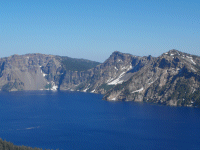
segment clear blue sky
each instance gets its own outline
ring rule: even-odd
[[[200,55],[200,0],[0,0],[0,57],[5,57],[15,54],[40,53],[67,56],[75,58],[84,58],[92,60],[96,60],[102,62],[109,57],[112,52],[117,50],[122,52],[140,56],[148,55],[157,56],[171,49],[175,49],[197,55]]]

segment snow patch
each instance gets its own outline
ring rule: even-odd
[[[191,66],[191,68],[194,72],[198,72],[193,68]]]
[[[90,92],[93,93],[95,92],[95,88],[93,91]]]
[[[48,74],[43,73],[41,69],[41,72],[44,78],[46,75]]]
[[[55,85],[50,89],[54,91],[57,90],[58,86]]]
[[[108,80],[107,80],[106,84],[107,83],[113,80],[113,78],[112,78]]]
[[[87,88],[82,91],[85,92],[90,88]]]
[[[151,82],[147,84],[152,84],[156,81],[151,81],[153,82]]]
[[[116,100],[116,97],[115,97],[110,100],[114,101]]]
[[[124,72],[120,74],[118,78],[113,81],[107,84],[110,85],[115,85],[120,84],[124,81],[120,80],[122,81],[119,81],[120,79],[126,72]]]
[[[175,54],[170,54],[172,56]]]
[[[190,59],[192,63],[196,65],[196,64],[193,59]]]
[[[47,76],[45,75],[48,75],[43,73],[43,77]]]
[[[116,67],[114,68],[117,70],[118,70]]]
[[[128,71],[132,69],[133,68],[131,64],[128,69]]]
[[[143,86],[141,89],[131,92],[133,93],[140,92],[144,90]]]
[[[125,67],[120,68],[123,70],[127,68]]]
[[[56,91],[58,87],[59,86],[55,85],[55,84],[52,80],[51,84],[52,86],[51,90]]]
[[[193,59],[193,57],[187,56],[185,56],[189,59],[190,59],[191,62],[196,65],[196,64]]]
[[[117,84],[121,84],[125,81],[123,80],[120,81],[119,80]]]

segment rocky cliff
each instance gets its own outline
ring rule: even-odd
[[[69,74],[70,70],[86,70],[95,66],[99,63],[82,59],[74,59],[67,57],[39,54],[27,54],[25,55],[15,55],[5,58],[1,58],[0,61],[0,89],[4,91],[30,90],[56,90],[60,88],[60,83],[61,83],[64,76],[65,75]]]
[[[104,94],[104,100],[115,101],[119,100],[124,101],[141,101],[178,106],[200,106],[200,57],[188,54],[175,50],[170,50],[169,52],[165,53],[158,57],[146,56],[142,57],[121,53],[117,51],[112,53],[108,59],[102,64],[88,60],[57,56],[40,54],[14,55],[10,57],[0,59],[0,89],[8,91],[21,90],[66,90],[99,93]]]
[[[200,57],[188,54],[176,50],[172,50],[167,53],[165,53],[159,57],[154,59],[150,62],[145,64],[141,69],[135,72],[129,80],[125,82],[121,85],[117,85],[105,94],[104,99],[109,100],[142,101],[165,104],[167,105],[182,106],[196,106],[200,104]]]

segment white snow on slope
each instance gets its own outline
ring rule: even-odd
[[[43,73],[43,77],[47,76],[45,75],[48,75]]]
[[[128,69],[128,71],[132,69],[133,68],[131,64]]]
[[[127,69],[126,68],[126,67],[122,67],[121,70]]]
[[[90,88],[87,88],[82,91],[85,92]]]
[[[95,88],[93,91],[90,92],[93,93],[95,92]]]
[[[120,74],[118,78],[113,81],[107,84],[110,85],[115,85],[120,84],[124,81],[122,79],[120,82],[120,78],[127,72],[124,72]]]
[[[192,63],[196,65],[196,64],[193,59],[190,59]]]
[[[46,75],[48,74],[43,73],[41,69],[41,72],[44,78]]]
[[[153,81],[149,83],[147,84],[153,84],[155,82]]]
[[[113,78],[112,78],[108,80],[107,80],[106,84],[107,83],[113,80]]]
[[[189,58],[192,63],[196,65],[196,64],[193,59],[193,57],[185,56],[188,58]]]
[[[131,92],[131,93],[140,92],[144,90],[143,86],[141,89]]]
[[[51,86],[52,84],[51,90],[56,91],[58,87],[59,86],[55,85],[55,84],[52,80],[51,82]]]
[[[194,72],[198,72],[193,68],[191,66],[191,68]]]
[[[115,98],[117,97],[113,98],[110,100],[114,101],[117,99]]]
[[[56,91],[58,87],[59,86],[53,85],[55,86],[52,86],[51,90]]]

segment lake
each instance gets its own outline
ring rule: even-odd
[[[200,108],[175,107],[156,105],[146,103],[126,102],[110,102],[102,100],[103,95],[77,92],[65,92],[59,91],[55,92],[51,91],[21,91],[19,92],[0,92],[0,137],[17,145],[22,145],[41,148],[66,150],[77,149],[83,149],[87,150],[92,149],[106,150],[127,149],[154,149],[167,150],[200,149]]]

